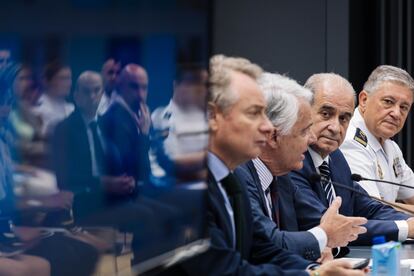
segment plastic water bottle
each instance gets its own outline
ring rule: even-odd
[[[373,238],[372,255],[373,263],[371,275],[376,276],[387,276],[391,275],[400,276],[400,257],[401,243],[392,241],[386,242],[384,236],[379,236]]]

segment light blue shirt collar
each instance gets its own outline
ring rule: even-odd
[[[230,172],[230,171],[223,161],[218,158],[215,154],[209,151],[208,154],[207,159],[207,163],[210,170],[216,182],[221,182],[221,180],[225,178]]]

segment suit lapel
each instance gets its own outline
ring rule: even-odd
[[[246,164],[248,169],[250,171],[257,189],[258,189],[259,193],[260,200],[262,211],[264,211],[270,219],[272,216],[272,214],[269,214],[268,208],[266,206],[266,201],[264,193],[262,189],[262,186],[256,168],[255,169],[254,164],[252,161],[248,161]]]
[[[324,206],[328,207],[329,205],[326,196],[325,192],[322,187],[321,181],[316,181],[312,183],[309,179],[310,176],[317,173],[316,169],[310,154],[308,150],[305,154],[305,157],[304,170],[309,182],[310,182],[312,189],[317,195],[318,197],[324,205]]]
[[[208,188],[210,195],[211,204],[210,208],[214,216],[218,216],[216,222],[223,231],[226,237],[229,247],[233,247],[233,233],[231,223],[231,219],[229,215],[226,210],[225,201],[221,191],[220,190],[217,183],[212,174],[208,169]]]

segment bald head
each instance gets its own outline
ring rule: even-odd
[[[134,111],[138,109],[141,102],[146,103],[147,98],[148,86],[148,76],[146,70],[142,67],[136,64],[127,64],[121,72],[119,78],[118,88],[118,92],[124,99],[127,103]]]
[[[348,80],[337,74],[333,73],[319,73],[313,75],[309,77],[304,86],[312,91],[314,95],[320,91],[326,90],[330,93],[337,93],[334,91],[342,91],[346,93],[351,93],[356,100],[356,95],[354,89]]]
[[[98,72],[92,71],[84,71],[78,78],[76,83],[76,87],[74,95],[75,100],[76,104],[81,111],[86,116],[95,116],[99,103],[103,93],[103,81],[101,76]]]

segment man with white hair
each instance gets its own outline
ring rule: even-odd
[[[260,86],[264,92],[267,103],[266,114],[274,126],[272,132],[268,135],[266,143],[260,156],[242,165],[235,171],[241,182],[248,187],[255,227],[260,227],[269,235],[276,244],[311,260],[315,260],[321,257],[320,262],[332,259],[331,248],[347,245],[349,241],[355,240],[359,233],[364,233],[366,229],[358,225],[366,223],[366,218],[352,218],[337,214],[341,203],[340,199],[336,200],[321,219],[320,225],[307,231],[299,231],[294,205],[295,191],[288,175],[291,170],[302,168],[303,164],[304,154],[311,143],[315,142],[315,138],[311,130],[312,122],[310,105],[313,99],[313,94],[293,80],[277,74],[264,73],[259,81]]]
[[[253,225],[250,204],[245,186],[241,185],[232,172],[240,164],[258,156],[266,142],[266,138],[271,130],[271,124],[265,114],[266,103],[263,95],[257,83],[257,79],[261,73],[261,68],[245,59],[239,58],[231,58],[219,55],[212,58],[210,65],[210,91],[208,105],[210,133],[210,139],[208,157],[208,166],[209,172],[207,202],[208,200],[207,219],[208,231],[211,241],[211,245],[207,252],[194,257],[183,263],[180,267],[190,275],[310,275],[344,275],[364,275],[361,270],[352,270],[349,263],[343,260],[333,261],[323,265],[315,271],[306,271],[312,264],[299,256],[290,253],[275,245],[263,231]],[[169,272],[170,275],[179,271]]]
[[[390,181],[414,187],[414,173],[406,163],[399,147],[391,138],[402,130],[413,101],[414,81],[406,71],[392,66],[383,65],[378,67],[372,72],[359,95],[359,106],[356,108],[341,149],[345,156],[353,173],[359,174],[366,178]],[[374,181],[361,181],[360,184],[370,195],[379,197],[392,202],[399,200],[409,204],[414,204],[414,189],[407,188]]]

